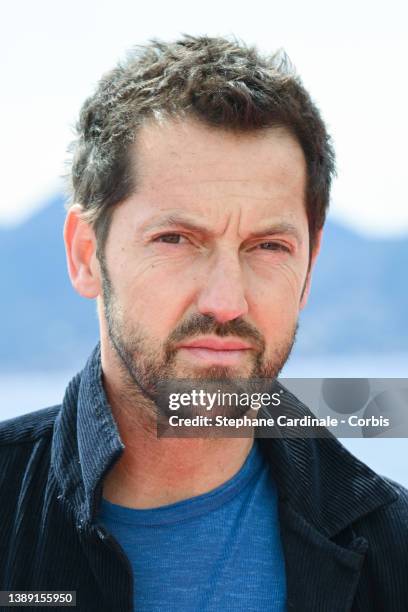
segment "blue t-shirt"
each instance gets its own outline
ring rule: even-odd
[[[134,603],[136,612],[209,612],[232,611],[237,612],[282,611],[286,609],[286,589],[284,561],[279,531],[276,489],[256,440],[244,464],[234,477],[210,492],[172,504],[152,509],[133,509],[113,504],[102,498],[99,520],[119,543],[129,559],[134,574]]]

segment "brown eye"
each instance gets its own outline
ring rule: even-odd
[[[262,243],[259,245],[262,249],[266,250],[277,251],[290,252],[290,249],[286,246],[280,243],[272,241]]]
[[[162,235],[156,238],[155,241],[160,242],[162,242],[172,244],[176,244],[180,243],[181,234],[171,233],[169,234]]]

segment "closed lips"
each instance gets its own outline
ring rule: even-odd
[[[226,351],[247,350],[252,349],[252,346],[244,342],[239,340],[203,339],[199,339],[186,343],[180,344],[178,348],[199,348],[216,351]]]

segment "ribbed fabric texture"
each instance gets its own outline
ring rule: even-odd
[[[69,384],[62,404],[0,423],[0,589],[8,590],[75,590],[77,594],[77,610],[88,612],[127,612],[133,610],[132,570],[123,549],[96,521],[100,505],[103,477],[123,451],[123,446],[103,389],[99,344],[83,370]],[[287,608],[299,612],[344,612],[349,611],[408,612],[408,493],[403,487],[377,475],[329,436],[328,438],[259,439],[259,446],[271,469],[278,492],[278,507],[287,581]],[[302,415],[308,410],[297,399],[285,393],[289,411]]]

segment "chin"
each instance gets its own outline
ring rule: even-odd
[[[175,375],[176,378],[186,379],[211,380],[215,379],[222,380],[227,380],[243,378],[251,378],[254,369],[246,367],[247,368],[240,367],[217,365],[207,365],[205,366],[182,366],[176,370]]]

